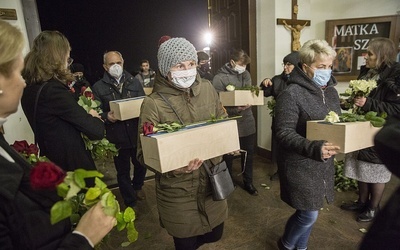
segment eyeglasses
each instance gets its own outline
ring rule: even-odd
[[[284,66],[288,67],[294,65],[288,62],[286,63],[282,63],[282,67],[286,67]]]
[[[67,60],[67,63],[69,67],[72,63],[73,63],[74,59],[69,57]]]

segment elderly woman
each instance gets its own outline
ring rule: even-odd
[[[40,148],[41,155],[45,155],[52,161],[67,171],[82,168],[90,170],[97,169],[90,153],[86,148],[81,133],[85,134],[90,139],[95,140],[99,140],[103,138],[105,134],[105,128],[103,122],[95,110],[91,110],[89,115],[82,107],[80,107],[70,91],[67,82],[75,80],[68,67],[72,63],[72,59],[69,57],[71,48],[67,39],[64,35],[57,31],[42,31],[35,39],[31,50],[25,58],[25,67],[22,74],[28,85],[24,92],[21,102],[24,112],[34,132],[36,140]]]
[[[308,240],[313,226],[318,216],[318,212],[323,205],[325,198],[330,204],[334,197],[334,160],[332,156],[336,155],[339,147],[323,140],[309,141],[306,137],[306,129],[307,121],[316,120],[323,120],[330,111],[341,113],[338,93],[335,88],[336,81],[331,75],[332,64],[336,54],[326,41],[320,40],[310,40],[303,45],[299,52],[300,62],[293,70],[287,87],[277,98],[275,113],[276,136],[280,149],[282,163],[278,164],[278,169],[280,181],[281,199],[297,211],[287,221],[283,236],[278,242],[279,249],[307,249]]]
[[[184,38],[171,38],[160,45],[158,52],[158,63],[160,74],[156,75],[154,86],[152,94],[145,98],[142,105],[139,124],[150,122],[156,125],[162,123],[180,121],[185,124],[189,124],[201,121],[209,120],[211,116],[220,117],[226,117],[227,115],[221,104],[217,93],[209,81],[201,79],[196,70],[197,54],[193,45]],[[193,159],[186,167],[162,174],[156,172],[156,189],[157,205],[161,224],[173,237],[176,249],[193,250],[205,243],[217,241],[221,238],[223,231],[223,223],[227,216],[227,200],[213,202],[209,178],[203,164],[203,159]],[[138,149],[138,159],[143,162],[142,148],[139,142]],[[209,160],[209,165],[219,163],[223,157],[219,157]],[[140,133],[143,126],[139,126]]]
[[[30,185],[29,176],[32,167],[13,150],[5,140],[2,134],[0,134],[0,180],[1,184],[0,189],[0,245],[2,249],[92,249],[114,226],[115,218],[105,215],[100,203],[89,210],[81,219],[75,230],[72,234],[70,220],[64,220],[54,225],[50,225],[50,207],[59,199],[55,191],[33,190]],[[5,124],[9,115],[17,111],[22,92],[26,85],[24,80],[21,76],[21,72],[24,67],[22,53],[24,45],[23,35],[18,29],[4,21],[0,20],[0,124]]]
[[[354,104],[359,107],[358,111],[364,113],[370,111],[374,111],[379,114],[386,113],[389,117],[400,114],[400,64],[395,61],[397,52],[397,49],[393,41],[387,38],[374,38],[368,45],[366,58],[366,65],[361,68],[358,79],[365,80],[375,80],[377,83],[377,88],[371,91],[369,97],[358,97],[354,99]],[[357,202],[344,204],[340,207],[345,210],[356,211],[360,213],[357,218],[358,222],[368,222],[373,220],[379,210],[379,205],[382,198],[386,183],[390,180],[391,176],[390,172],[383,163],[373,147],[361,150],[354,154],[346,155],[345,174],[348,177],[358,181],[359,195]]]

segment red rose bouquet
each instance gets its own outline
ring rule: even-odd
[[[101,201],[105,214],[116,217],[117,221],[117,229],[121,231],[126,228],[128,241],[122,244],[126,246],[138,239],[138,233],[134,227],[135,214],[134,210],[129,207],[122,212],[114,194],[108,189],[106,184],[100,179],[104,175],[97,171],[90,171],[82,169],[78,169],[66,173],[59,167],[50,161],[45,157],[38,157],[39,150],[35,144],[29,144],[25,141],[17,141],[11,146],[25,158],[33,167],[30,174],[30,181],[32,189],[42,189],[57,190],[57,194],[64,199],[57,202],[52,206],[50,213],[50,218],[52,225],[66,218],[70,218],[72,225],[75,226],[86,211],[99,202]],[[86,186],[85,178],[95,178],[95,187],[89,187]]]

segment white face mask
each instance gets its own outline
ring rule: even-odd
[[[172,81],[177,87],[182,88],[189,88],[194,82],[196,78],[197,73],[197,69],[195,68],[194,68],[187,70],[175,71],[171,71],[171,75]]]
[[[243,74],[241,73],[245,72],[246,68],[246,66],[241,66],[236,64],[234,70],[240,74]]]
[[[115,64],[111,66],[108,71],[110,75],[117,79],[120,78],[123,72],[122,66],[118,64]]]

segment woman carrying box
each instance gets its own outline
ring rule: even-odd
[[[331,76],[332,66],[336,53],[324,40],[310,40],[303,45],[299,52],[300,62],[293,70],[287,88],[278,96],[275,108],[276,137],[278,142],[281,162],[277,165],[280,181],[281,199],[297,211],[287,221],[283,236],[278,242],[279,249],[307,249],[308,241],[312,228],[318,217],[318,212],[323,206],[325,200],[330,203],[334,200],[334,160],[332,156],[336,155],[339,147],[323,140],[317,140],[311,141],[306,138],[306,129],[307,121],[314,120],[323,120],[330,111],[340,113],[340,106],[339,97],[335,88],[336,80]]]
[[[395,61],[397,52],[395,44],[389,38],[375,38],[370,41],[367,50],[366,61],[366,65],[361,67],[360,74],[358,79],[365,80],[375,80],[378,87],[371,91],[369,97],[358,97],[354,99],[354,104],[359,108],[359,112],[366,113],[370,111],[374,111],[381,115],[384,111],[389,117],[400,114],[400,64]],[[346,156],[345,171],[345,176],[358,180],[359,196],[357,202],[347,203],[340,207],[345,210],[360,212],[356,220],[360,222],[369,222],[373,220],[379,210],[379,205],[384,192],[385,184],[391,179],[391,174],[379,157],[373,147],[358,151],[356,160]],[[348,164],[350,162],[355,164]]]
[[[202,79],[196,72],[197,53],[193,45],[184,38],[171,38],[160,45],[158,52],[158,63],[160,74],[156,75],[154,84],[153,93],[145,98],[142,105],[139,123],[139,133],[142,133],[143,123],[148,122],[156,124],[180,121],[185,124],[189,124],[211,119],[211,116],[218,117],[226,117],[227,115],[219,100],[217,93],[209,81]],[[173,237],[176,249],[193,250],[205,243],[218,241],[223,234],[224,221],[227,217],[227,200],[213,202],[209,178],[203,164],[203,159],[193,159],[184,167],[163,174],[156,172],[156,197],[161,226],[165,228]],[[144,164],[141,144],[139,139],[138,146],[138,159]],[[222,157],[217,157],[208,161],[213,164],[221,163]]]

